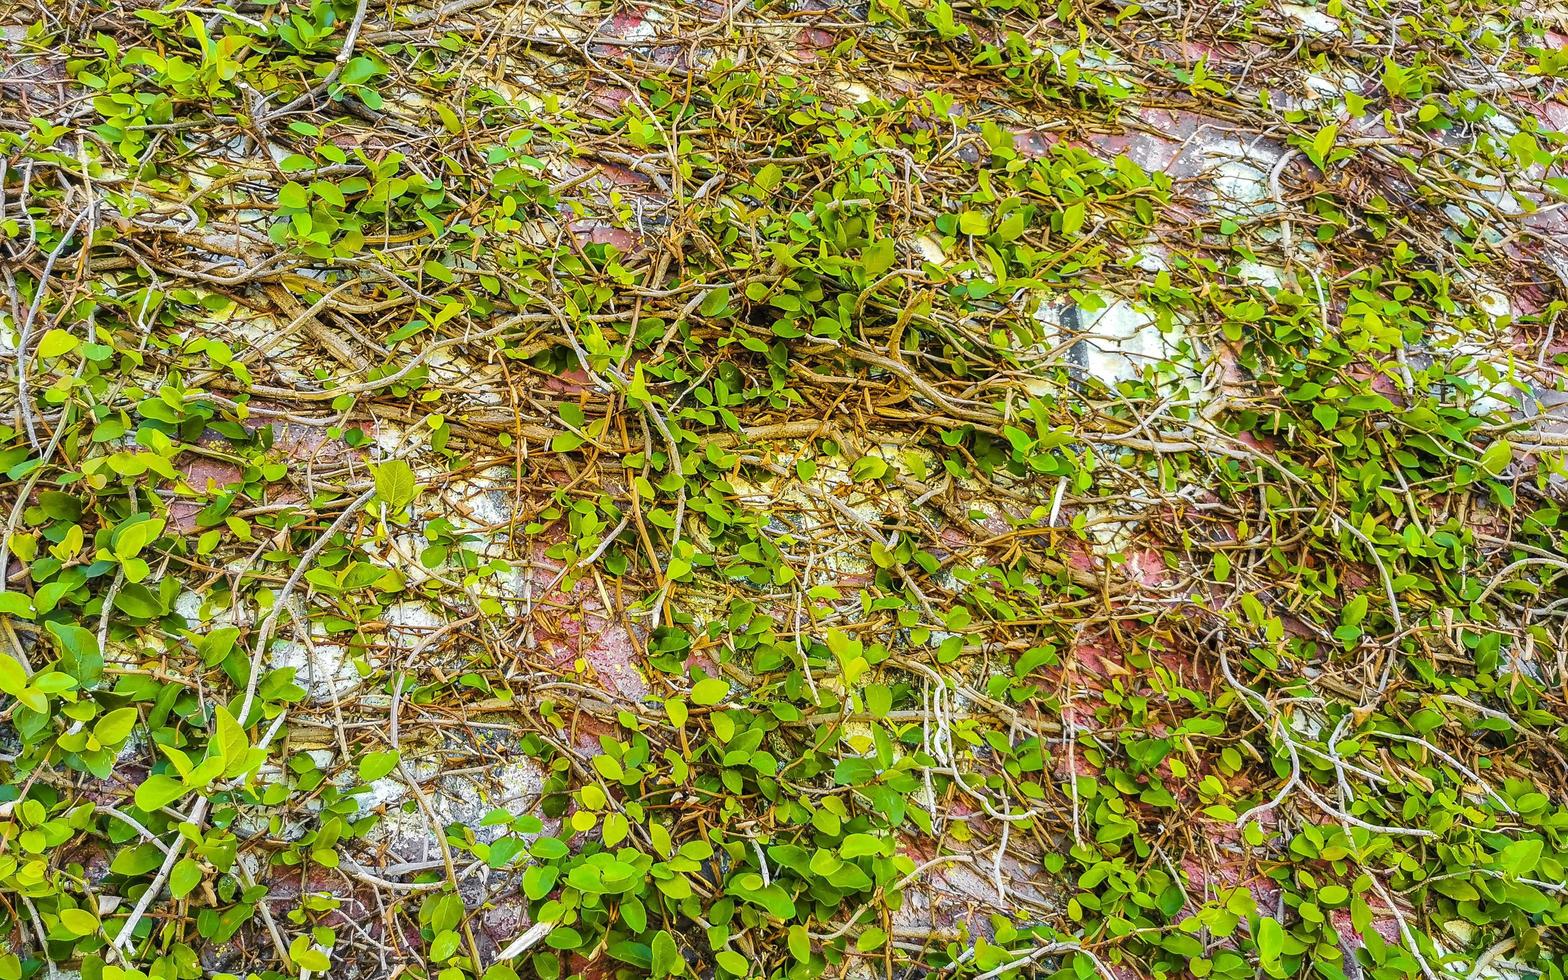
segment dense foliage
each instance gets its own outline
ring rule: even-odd
[[[1295,4],[997,0],[697,4],[244,2],[13,3],[0,19],[0,325],[8,380],[0,408],[0,977],[600,977],[1326,977],[1563,976],[1568,916],[1568,659],[1561,365],[1568,294],[1568,66],[1561,8],[1387,0]]]

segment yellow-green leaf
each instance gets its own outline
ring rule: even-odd
[[[728,695],[730,688],[729,683],[721,678],[707,678],[694,685],[691,691],[691,699],[694,704],[705,706],[716,705]]]
[[[79,346],[79,341],[76,337],[66,330],[55,328],[46,332],[40,340],[38,346],[39,357],[48,358],[57,357],[71,352]]]

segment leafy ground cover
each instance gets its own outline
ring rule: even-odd
[[[0,11],[0,516],[0,977],[887,977],[1561,977],[1568,919],[1568,668],[1562,311],[1568,308],[1568,9],[1518,3],[908,0],[699,3],[65,2]]]

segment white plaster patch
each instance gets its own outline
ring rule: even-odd
[[[396,457],[400,455],[407,440],[407,435],[404,427],[384,418],[377,419],[372,435],[375,443],[385,457]]]
[[[828,84],[842,92],[860,105],[878,99],[877,93],[863,83],[851,81],[829,81]]]
[[[874,572],[874,567],[864,556],[863,540],[849,528],[845,517],[832,512],[825,503],[795,486],[779,480],[756,483],[739,476],[730,477],[737,496],[747,498],[747,507],[791,516],[788,521],[781,521],[788,529],[779,533],[805,539],[822,532],[832,533],[845,526],[840,536],[856,542],[853,547],[832,547],[822,551],[807,587],[840,578],[867,576]],[[852,483],[837,458],[813,457],[818,466],[816,481],[825,489]],[[845,500],[845,505],[864,520],[879,520],[880,516],[864,495]],[[797,563],[797,570],[804,571]]]
[[[1218,211],[1235,215],[1247,215],[1257,213],[1261,204],[1269,201],[1268,175],[1273,161],[1266,160],[1254,151],[1249,151],[1237,144],[1221,144],[1206,152],[1213,162],[1211,168],[1213,193],[1210,201]]]
[[[1310,711],[1304,710],[1296,710],[1289,715],[1288,723],[1293,731],[1308,739],[1316,739],[1322,737],[1325,727],[1321,718]]]
[[[1482,310],[1492,316],[1499,317],[1511,315],[1512,305],[1508,295],[1498,288],[1487,285],[1479,289],[1478,302]]]
[[[442,781],[442,788],[463,801],[466,806],[481,807],[478,817],[494,808],[505,808],[519,813],[533,806],[541,795],[545,776],[543,771],[534,760],[524,758],[498,765],[481,774],[448,777]]]
[[[1519,215],[1525,213],[1517,197],[1503,186],[1502,178],[1496,174],[1477,173],[1472,179],[1488,187],[1480,192],[1484,198],[1506,212],[1512,215]]]
[[[369,783],[368,788],[355,796],[360,814],[368,814],[382,808],[389,808],[398,804],[408,796],[408,787],[399,775],[390,775]]]
[[[203,613],[205,598],[200,594],[187,591],[176,597],[173,608],[175,612],[193,626],[201,625],[207,621]]]
[[[252,312],[237,306],[231,306],[224,311],[202,318],[199,322],[210,329],[214,335],[227,334],[253,347],[268,351],[268,363],[279,379],[294,387],[313,388],[320,386],[313,369],[324,362],[293,349],[299,344],[298,335],[278,349],[273,349],[283,325],[270,315]]]
[[[1095,312],[1064,304],[1042,304],[1036,314],[1037,319],[1054,328],[1059,340],[1074,339],[1068,358],[1083,375],[1112,384],[1142,377],[1145,368],[1167,362],[1191,360],[1187,338],[1179,326],[1168,332],[1162,331],[1153,312],[1135,301],[1116,299]]]
[[[447,620],[430,604],[414,601],[409,601],[390,607],[382,614],[382,620],[387,626],[386,638],[390,645],[401,651],[412,651],[431,633],[445,624]]]
[[[1279,9],[1286,17],[1293,21],[1307,34],[1322,35],[1330,35],[1340,33],[1341,27],[1339,20],[1329,15],[1318,7],[1292,3],[1281,3]]]
[[[1462,334],[1450,328],[1437,328],[1420,354],[1427,358],[1441,358],[1445,361],[1463,357],[1472,358],[1474,363],[1458,373],[1477,391],[1472,404],[1475,411],[1486,413],[1509,410],[1511,401],[1522,393],[1512,382],[1515,373],[1510,352],[1510,338],[1504,333],[1494,333],[1484,328]],[[1509,296],[1489,282],[1473,281],[1478,311],[1492,318],[1507,317],[1513,312]],[[1488,378],[1489,373],[1499,380],[1493,381]]]
[[[273,643],[268,655],[268,666],[273,669],[296,668],[294,682],[306,691],[307,697],[318,703],[329,703],[335,698],[346,698],[360,685],[361,677],[345,647],[334,643],[313,642],[309,647],[289,639]]]
[[[1497,112],[1485,118],[1483,123],[1506,138],[1518,132],[1518,127],[1512,118],[1501,112]]]
[[[504,828],[479,826],[485,815],[497,807],[515,814],[530,812],[536,807],[543,788],[544,773],[534,760],[523,758],[497,764],[481,772],[459,774],[421,783],[438,822],[442,824],[463,823],[471,828],[478,839],[488,842],[498,837]],[[406,813],[403,807],[390,808],[383,822],[372,835],[397,843],[413,842],[427,846],[431,843],[430,828],[424,813],[416,807]],[[407,787],[394,775],[382,782],[398,784],[381,788],[385,804],[395,804],[407,794]],[[423,781],[432,773],[429,765],[414,767],[415,776]],[[362,812],[374,808],[361,803]]]
[[[455,523],[472,530],[506,526],[513,520],[513,512],[509,505],[512,488],[512,471],[505,468],[495,468],[480,474],[473,479],[454,484],[446,494],[446,499],[456,512],[453,516]],[[478,546],[478,550],[490,554],[488,542]]]
[[[944,265],[947,261],[947,255],[937,240],[929,236],[921,236],[915,240],[914,245],[916,250],[926,262],[936,265]]]
[[[1243,261],[1239,267],[1239,274],[1244,281],[1254,284],[1272,288],[1278,288],[1283,285],[1282,270],[1277,266],[1251,261]]]
[[[1305,82],[1307,89],[1314,101],[1320,97],[1334,97],[1340,95],[1342,91],[1342,84],[1327,75],[1314,73],[1307,76]]]
[[[1469,980],[1521,980],[1526,977],[1538,976],[1538,972],[1504,953],[1489,956],[1483,951],[1476,958],[1467,976]],[[1458,918],[1442,923],[1442,932],[1454,940],[1462,950],[1475,949],[1478,932],[1473,924]],[[1433,944],[1444,955],[1450,952],[1440,943]]]

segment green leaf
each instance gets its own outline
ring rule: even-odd
[[[183,777],[187,788],[203,788],[209,785],[226,771],[227,765],[226,761],[219,755],[209,755]]]
[[[61,926],[75,936],[87,936],[96,932],[99,924],[98,919],[88,911],[76,908],[61,909],[59,915]]]
[[[601,776],[612,781],[620,781],[624,775],[624,771],[619,761],[612,756],[602,753],[593,757],[592,764]]]
[[[1004,241],[1010,242],[1016,240],[1029,227],[1025,212],[1021,209],[1015,209],[1008,213],[996,230],[997,235]]]
[[[152,591],[145,586],[126,583],[115,597],[114,607],[137,619],[153,619],[163,614],[163,608]]]
[[[297,966],[315,973],[328,974],[331,962],[329,957],[311,942],[311,937],[307,935],[300,935],[290,944],[290,955]]]
[[[862,932],[857,940],[856,947],[859,952],[866,953],[879,949],[885,944],[887,937],[885,932],[881,928],[871,927]]]
[[[867,482],[881,479],[888,471],[889,467],[887,461],[881,457],[868,455],[856,459],[851,466],[850,473],[851,479],[857,482]]]
[[[720,316],[728,311],[731,297],[731,292],[728,286],[718,286],[711,289],[699,307],[699,311],[702,315],[710,317]]]
[[[291,209],[303,209],[308,208],[310,201],[310,194],[305,186],[296,182],[290,181],[280,187],[278,193],[278,203],[281,207]]]
[[[769,163],[762,167],[752,181],[753,185],[762,190],[767,191],[777,187],[782,178],[783,170],[775,164]]]
[[[449,959],[456,953],[460,938],[457,932],[452,930],[446,930],[437,935],[430,945],[429,952],[430,957],[433,961],[440,962]]]
[[[1364,620],[1369,608],[1369,599],[1366,593],[1356,595],[1342,610],[1341,619],[1345,625],[1354,626],[1360,625]]]
[[[27,687],[28,675],[21,665],[11,656],[7,653],[0,653],[0,692],[15,697],[20,695]]]
[[[896,258],[896,252],[894,240],[889,238],[879,240],[864,249],[862,254],[865,272],[868,280],[874,280],[892,267]]]
[[[967,211],[960,214],[958,218],[958,228],[961,233],[974,236],[983,235],[989,231],[989,222],[987,217],[983,212]]]
[[[1542,855],[1544,849],[1542,840],[1536,839],[1523,839],[1507,844],[1500,856],[1500,862],[1509,873],[1516,876],[1525,876],[1534,870]]]
[[[187,790],[183,782],[163,774],[155,774],[148,777],[136,790],[134,799],[137,807],[145,812],[152,813],[184,796]]]
[[[47,358],[59,357],[76,349],[79,345],[79,340],[68,331],[56,327],[46,332],[39,341],[37,350],[40,357]]]
[[[220,705],[215,708],[217,758],[222,760],[224,773],[231,776],[239,774],[246,762],[250,743],[244,730],[230,712],[224,706]]]
[[[621,918],[634,933],[641,934],[647,930],[647,911],[642,901],[634,897],[628,897],[623,899],[620,905]]]
[[[660,930],[654,937],[651,944],[652,964],[652,977],[659,978],[679,974],[684,971],[685,963],[681,958],[673,937],[667,930]]]
[[[686,704],[683,700],[676,698],[665,700],[665,709],[671,723],[676,729],[684,728],[688,717],[688,709]]]
[[[57,639],[61,649],[60,668],[75,678],[82,687],[89,688],[96,686],[103,672],[103,658],[94,633],[82,627],[65,623],[49,622],[46,627]]]
[[[864,689],[863,696],[866,708],[869,713],[878,718],[885,717],[891,709],[892,703],[892,690],[885,685],[881,684],[870,684]]]
[[[351,59],[345,66],[338,80],[345,85],[360,85],[374,76],[377,70],[377,65],[372,59],[362,56]]]
[[[337,185],[325,180],[314,180],[310,186],[310,191],[319,197],[338,207],[345,207],[347,202],[345,197]]]
[[[871,834],[863,833],[856,833],[846,836],[840,844],[839,849],[840,855],[845,858],[852,858],[883,854],[886,846],[883,840]]]
[[[1480,468],[1488,475],[1494,477],[1499,476],[1507,467],[1512,460],[1513,452],[1513,447],[1508,441],[1500,439],[1491,443],[1484,452],[1480,460]]]
[[[624,814],[618,813],[605,814],[601,831],[603,843],[608,847],[614,847],[629,834],[629,822]]]
[[[716,705],[728,695],[730,690],[729,682],[721,678],[707,678],[694,685],[690,694],[692,702],[697,705],[706,706]]]
[[[584,444],[585,440],[574,432],[561,432],[554,435],[551,442],[551,451],[556,452],[569,452],[578,448]]]
[[[128,738],[138,718],[138,711],[133,707],[123,707],[106,713],[95,723],[93,731],[94,737],[102,744],[108,746],[118,745]]]
[[[1336,143],[1338,128],[1337,124],[1330,124],[1316,134],[1312,141],[1309,155],[1314,163],[1321,169],[1328,159],[1328,155]]]
[[[575,950],[581,948],[584,942],[582,935],[574,928],[567,926],[556,926],[548,935],[546,941],[551,948],[566,950]]]
[[[33,687],[26,687],[17,696],[17,700],[25,707],[41,715],[47,715],[49,711],[48,701],[43,692]]]
[[[1435,880],[1431,886],[1437,891],[1459,901],[1474,901],[1480,897],[1479,891],[1469,882],[1453,878]]]
[[[727,949],[717,952],[715,958],[718,966],[729,973],[738,976],[746,976],[749,972],[748,962],[744,956],[734,950]]]
[[[559,869],[552,865],[535,865],[530,867],[523,873],[522,886],[525,895],[531,900],[537,901],[542,899],[550,893],[559,875]]]
[[[796,912],[794,903],[785,890],[778,884],[772,884],[756,892],[754,901],[777,918],[783,920],[794,918]]]
[[[1284,933],[1281,924],[1273,917],[1264,917],[1260,920],[1256,940],[1260,958],[1264,964],[1276,963],[1282,954],[1284,946]]]
[[[369,752],[358,761],[358,775],[361,782],[368,783],[381,779],[397,767],[400,757],[398,751],[388,751]]]
[[[12,591],[0,592],[0,613],[30,620],[34,618],[33,604],[26,594]]]
[[[417,494],[414,470],[406,461],[394,459],[372,466],[376,496],[389,507],[395,510],[400,509],[412,501]]]
[[[1086,215],[1085,206],[1081,203],[1076,203],[1065,208],[1062,213],[1062,234],[1067,235],[1076,234],[1083,226]]]
[[[138,555],[163,532],[165,521],[157,518],[144,518],[139,514],[138,517],[123,522],[116,531],[113,537],[113,548],[115,557],[123,561]]]
[[[164,852],[151,843],[144,843],[139,845],[122,849],[111,862],[109,870],[114,874],[130,877],[136,877],[150,872],[154,869],[160,867],[164,859]]]
[[[737,875],[728,888],[729,894],[761,907],[776,919],[786,921],[793,919],[796,914],[795,904],[786,891],[777,883],[761,887],[760,876],[753,874]]]
[[[188,754],[172,746],[158,742],[157,747],[171,762],[183,780],[193,771],[194,765]]]
[[[811,956],[811,943],[805,925],[795,924],[790,927],[787,936],[787,945],[792,956],[800,963],[808,963]]]
[[[191,892],[202,879],[202,870],[200,864],[194,859],[187,857],[181,859],[175,866],[171,873],[169,884],[171,895],[176,899],[182,899]]]

